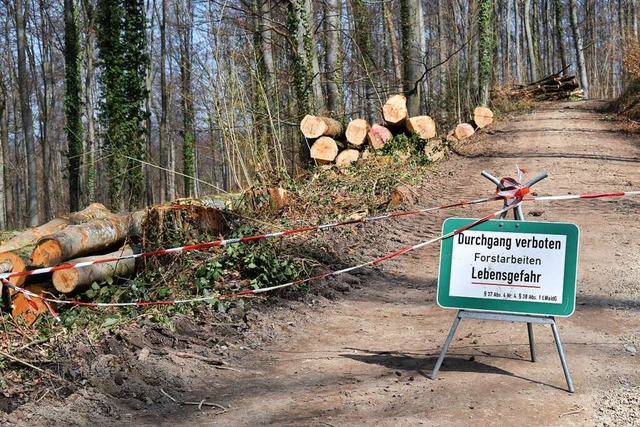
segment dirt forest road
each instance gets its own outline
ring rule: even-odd
[[[156,361],[145,375],[163,377],[162,370],[173,364],[175,383],[160,382],[148,390],[151,405],[137,409],[112,410],[113,425],[212,426],[409,426],[514,425],[539,426],[640,425],[640,197],[525,203],[526,220],[576,223],[581,229],[576,312],[570,317],[556,318],[576,392],[569,393],[549,326],[534,325],[538,362],[531,363],[525,324],[463,319],[436,381],[428,378],[456,313],[435,305],[439,244],[428,246],[348,276],[348,291],[332,301],[320,297],[307,303],[293,302],[254,319],[253,327],[269,324],[271,333],[260,343],[228,348],[234,370],[218,370],[199,360]],[[498,176],[515,176],[515,162],[527,170],[527,178],[545,170],[550,176],[533,188],[538,195],[640,190],[640,135],[622,132],[622,122],[597,110],[605,104],[591,101],[547,104],[533,111],[498,123],[459,148],[449,160],[438,165],[418,190],[420,207],[488,196],[494,188],[479,175],[484,169]],[[369,260],[437,236],[446,217],[481,217],[500,208],[496,203],[405,217],[378,223],[376,237],[368,234],[352,248],[364,259]],[[76,395],[63,406],[48,411],[77,411],[75,418],[58,416],[57,420],[75,424],[108,422],[105,408],[88,413],[93,395]],[[177,406],[159,390],[179,400],[214,402],[224,407]],[[19,418],[32,426],[57,417],[36,412],[29,423],[22,409]]]

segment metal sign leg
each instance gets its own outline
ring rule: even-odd
[[[434,367],[431,374],[430,379],[435,380],[437,376],[439,370],[444,359],[448,349],[452,341],[458,326],[461,319],[459,310],[458,313],[453,323],[449,333],[442,350]]]
[[[532,361],[535,362],[535,346],[533,338],[533,324],[543,324],[550,325],[552,329],[556,345],[566,380],[569,392],[574,393],[574,386],[569,371],[565,355],[554,318],[549,316],[537,316],[502,313],[482,312],[459,310],[435,365],[429,378],[435,380],[460,322],[462,318],[466,318],[482,320],[491,320],[527,323]]]
[[[536,362],[536,356],[535,343],[533,331],[533,327],[532,323],[528,322],[527,325],[529,341],[530,348],[531,360],[532,362]]]
[[[568,391],[572,393],[574,392],[574,388],[572,380],[569,372],[567,363],[565,355],[558,331],[557,326],[554,320],[551,324],[551,326],[556,344],[558,352],[568,387]]]

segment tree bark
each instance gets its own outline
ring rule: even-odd
[[[337,0],[327,0],[325,7],[325,17],[324,21],[327,46],[325,56],[327,74],[326,79],[327,107],[329,114],[339,118],[344,117],[344,102],[341,95],[342,91],[342,66],[340,58],[341,47],[340,40],[341,3]]]
[[[80,184],[82,152],[82,144],[83,136],[81,110],[82,106],[81,99],[81,80],[78,17],[75,0],[64,0],[65,34],[65,73],[66,77],[65,100],[65,113],[67,121],[68,170],[69,196],[69,207],[72,212],[79,210],[80,204],[81,189]]]
[[[84,223],[96,219],[105,219],[112,215],[106,207],[98,203],[94,203],[81,211],[57,218],[35,228],[23,232],[17,235],[0,245],[0,252],[14,251],[24,247],[34,245],[39,239],[51,234],[55,233],[70,225]]]
[[[524,0],[524,9],[523,13],[524,17],[524,27],[525,35],[527,43],[527,49],[529,61],[529,72],[530,80],[537,80],[538,76],[537,72],[538,66],[535,51],[531,26],[530,10],[531,8],[531,0]]]
[[[489,89],[494,62],[494,33],[492,16],[493,16],[493,0],[481,0],[479,6],[478,28],[479,38],[479,59],[478,63],[479,91],[478,97],[481,106],[486,106],[489,99]]]
[[[96,199],[95,188],[96,167],[95,163],[96,155],[96,146],[95,115],[93,105],[93,89],[95,77],[94,61],[95,29],[95,17],[93,5],[87,0],[82,0],[86,30],[84,52],[86,67],[84,83],[84,99],[86,119],[87,135],[83,140],[83,162],[85,166],[83,192],[87,194],[83,200],[93,203]]]
[[[53,283],[56,290],[65,294],[81,292],[87,290],[94,282],[101,284],[111,279],[118,278],[128,278],[135,272],[136,260],[132,258],[95,264],[79,268],[61,270],[53,272],[52,279]],[[103,255],[83,257],[69,260],[69,263],[74,264],[85,262],[99,261],[113,258],[130,257],[134,255],[133,249],[128,245],[117,251]]]
[[[554,10],[554,29],[556,37],[556,41],[561,62],[562,69],[566,71],[567,65],[567,61],[564,43],[563,15],[563,4],[561,0],[553,0]]]
[[[402,41],[403,45],[402,49],[404,66],[404,93],[406,97],[407,108],[410,115],[419,115],[421,108],[422,90],[423,86],[421,80],[425,69],[424,62],[424,56],[427,53],[421,51],[422,39],[426,36],[420,31],[424,29],[424,20],[422,12],[422,0],[400,0],[401,14],[401,30],[403,39]]]

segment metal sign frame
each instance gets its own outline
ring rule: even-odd
[[[496,307],[491,304],[489,308],[483,308],[478,311],[458,310],[456,317],[430,376],[431,380],[435,380],[460,322],[463,318],[517,322],[527,324],[531,358],[532,363],[536,361],[535,341],[532,324],[547,324],[551,327],[559,356],[567,384],[568,391],[572,394],[575,390],[554,316],[547,315],[535,315],[506,313],[499,309],[493,312]],[[569,262],[565,262],[565,271],[568,263],[572,266],[573,276],[569,273],[569,279],[565,274],[563,284],[563,303],[572,301],[571,306],[564,307],[564,313],[569,312],[566,316],[572,314],[575,307],[575,276],[577,272],[577,264],[579,231],[575,225],[571,224],[574,228],[570,232],[568,228],[563,228],[563,232],[568,233],[567,238],[575,248]],[[496,185],[498,190],[502,191],[506,189],[501,181],[486,171],[482,171],[482,175]],[[523,224],[524,218],[521,205],[517,205],[514,210],[515,223]],[[540,174],[527,182],[524,187],[529,188],[534,184],[547,177],[547,172]],[[514,308],[528,310],[529,305],[517,306]],[[545,226],[552,223],[536,223],[545,225],[544,233],[548,234],[549,229]],[[473,230],[482,230],[483,224],[478,224]],[[500,216],[504,227],[506,212]],[[440,304],[440,281],[438,287],[438,304]],[[509,205],[509,201],[505,199],[504,204],[505,208]],[[566,282],[573,279],[573,286],[569,286],[570,282]],[[533,225],[529,230],[535,230],[537,226]],[[477,298],[467,298],[471,300],[480,300]],[[525,304],[541,304],[539,303],[527,303],[521,302]],[[535,311],[541,311],[539,305]],[[565,290],[570,293],[565,295]],[[469,303],[466,299],[463,303]],[[505,300],[497,300],[502,303]]]

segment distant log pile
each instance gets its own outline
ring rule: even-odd
[[[417,134],[422,140],[430,140],[436,136],[436,126],[434,120],[428,116],[421,116],[409,117],[405,95],[392,95],[383,106],[384,124],[369,124],[365,119],[357,118],[351,121],[344,127],[334,119],[309,115],[305,116],[300,124],[300,130],[310,143],[310,156],[319,164],[334,164],[339,168],[346,167],[366,157],[368,152],[380,150],[398,134]],[[434,145],[439,145],[431,141],[429,153],[424,152],[433,162],[444,156],[444,151],[440,149],[433,150]]]
[[[512,97],[532,97],[538,100],[559,100],[573,98],[582,98],[585,94],[580,87],[575,75],[562,75],[563,70],[560,72],[544,77],[534,82],[524,85],[515,85],[509,90],[508,95]]]

